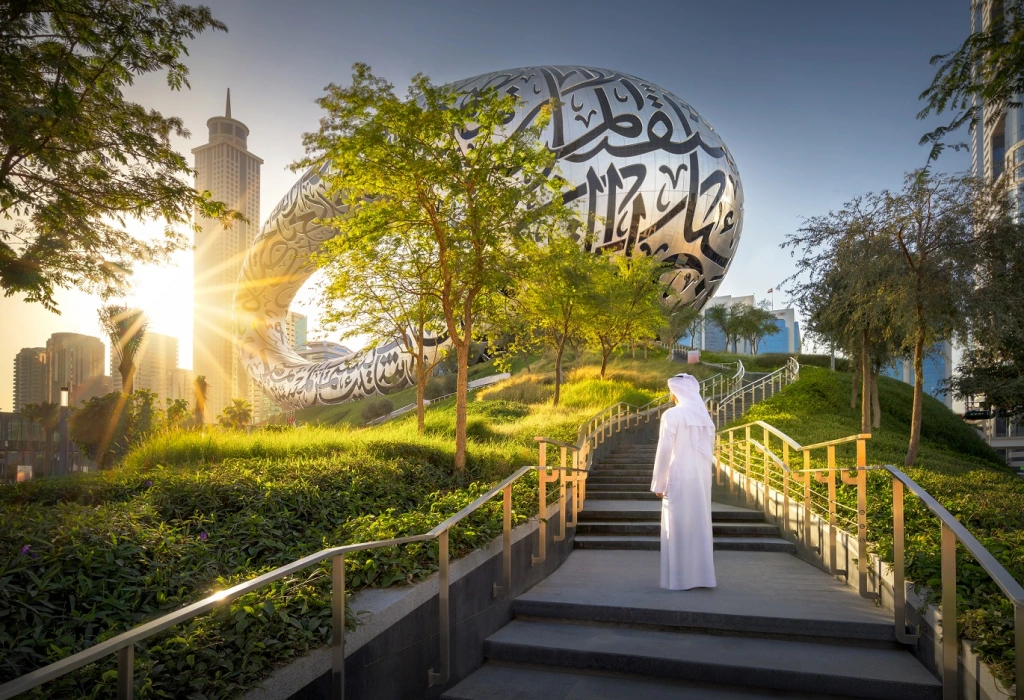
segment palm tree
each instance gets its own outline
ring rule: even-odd
[[[118,370],[122,379],[122,393],[128,395],[132,394],[135,369],[135,360],[141,348],[148,325],[148,321],[143,310],[130,308],[123,305],[108,305],[99,309],[99,318],[101,325],[111,341],[111,347],[118,359]]]
[[[223,427],[235,429],[241,429],[251,423],[253,414],[251,405],[246,399],[238,398],[234,398],[229,406],[225,407],[218,419],[219,423]]]
[[[44,402],[37,404],[31,403],[25,404],[21,413],[31,422],[40,424],[44,433],[45,464],[44,469],[44,475],[49,475],[52,471],[52,458],[53,434],[60,427],[61,411],[59,404],[50,402]]]
[[[194,417],[195,423],[197,428],[201,428],[205,422],[205,415],[207,404],[208,390],[208,386],[205,375],[197,375],[193,384],[193,388],[195,396]]]

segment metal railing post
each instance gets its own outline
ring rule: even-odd
[[[449,610],[449,530],[444,530],[438,535],[439,587],[439,631],[440,671],[436,672],[432,670],[428,672],[428,682],[429,686],[448,683],[450,672],[450,633]]]
[[[803,496],[804,508],[804,521],[803,525],[804,529],[804,542],[805,546],[809,551],[811,548],[811,529],[812,523],[811,494],[812,488],[811,484],[812,474],[809,470],[811,466],[810,450],[803,450],[803,466],[804,470],[803,477],[804,492]],[[820,542],[819,544],[819,554],[820,552]]]
[[[118,700],[132,700],[134,692],[134,644],[130,644],[118,650],[117,655],[117,696]]]
[[[835,469],[835,445],[827,445],[828,484],[829,520],[829,551],[830,573],[834,576],[837,572],[837,503]]]
[[[867,525],[867,496],[866,483],[867,473],[865,468],[867,464],[866,455],[866,440],[858,439],[856,444],[857,454],[857,516],[858,538],[858,588],[861,596],[869,598],[873,597],[868,588],[868,558]]]
[[[1015,639],[1016,692],[1018,699],[1024,696],[1024,605],[1015,603],[1014,621]]]
[[[941,580],[942,642],[942,666],[943,700],[958,700],[958,638],[956,588],[956,538],[951,528],[944,521],[941,526]]]
[[[893,476],[892,481],[893,505],[893,547],[894,615],[895,633],[898,641],[905,644],[914,643],[917,639],[917,635],[908,634],[906,620],[905,546],[904,501],[904,490],[902,482]]]
[[[345,662],[344,647],[345,625],[345,569],[344,554],[332,556],[332,632],[331,655],[332,659],[331,680],[331,700],[344,700],[344,668]]]
[[[542,564],[546,558],[546,545],[547,523],[546,519],[547,509],[547,503],[546,484],[547,480],[546,449],[547,444],[542,442],[540,448],[540,454],[538,474],[539,507],[538,526],[538,534],[539,538],[538,547],[538,554],[532,557],[532,565]]]
[[[510,483],[503,488],[503,534],[502,557],[503,574],[501,585],[493,584],[493,596],[509,595],[511,591],[511,519],[512,487]]]
[[[762,506],[766,519],[770,517],[769,500],[770,481],[769,470],[770,459],[769,440],[769,432],[767,428],[764,428],[764,436],[763,475],[762,473],[763,481]]]
[[[566,536],[566,495],[567,481],[566,476],[567,458],[567,449],[563,445],[560,449],[559,491],[559,521],[560,527],[559,531],[553,538],[553,542],[563,542]]]

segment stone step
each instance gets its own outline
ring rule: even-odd
[[[939,700],[942,685],[907,651],[858,646],[841,647],[826,643],[600,625],[517,619],[485,640],[484,656],[493,660],[560,667],[564,669],[596,669],[617,673],[635,673],[654,678],[729,684],[786,692],[811,692],[889,700]]]
[[[660,535],[651,535],[633,534],[627,535],[603,534],[599,535],[577,534],[574,538],[574,548],[579,549],[625,550],[660,551]],[[714,550],[719,551],[743,551],[796,553],[795,545],[787,540],[777,537],[768,537],[714,536]]]
[[[653,470],[654,464],[653,460],[649,461],[644,461],[632,459],[627,461],[614,462],[602,461],[595,464],[591,469],[592,472],[599,471],[612,471],[624,469],[642,469]]]
[[[653,476],[653,470],[628,470],[628,473],[624,473],[624,470],[615,471],[603,470],[598,470],[587,475],[588,484],[593,483],[605,482],[612,483],[621,478],[623,483],[629,483],[633,482],[637,479],[645,479],[650,480]]]
[[[635,676],[491,661],[441,696],[445,700],[631,700],[635,698],[646,700],[779,700],[779,693],[733,686],[717,686],[697,682],[649,679]],[[786,694],[794,700],[838,700],[839,696],[828,696],[817,694]]]
[[[660,536],[660,521],[643,521],[637,522],[619,521],[585,521],[578,524],[576,531],[577,536],[584,535],[647,535]],[[748,537],[779,537],[779,530],[777,526],[764,523],[713,522],[713,534],[717,536]]]
[[[578,515],[579,521],[642,521],[646,520],[661,521],[661,503],[648,501],[632,501],[599,499],[588,497],[583,510]],[[742,508],[725,506],[713,502],[712,507],[712,522],[764,522],[764,514],[759,511]]]
[[[596,497],[596,494],[608,491],[649,491],[650,484],[650,480],[646,479],[643,481],[631,482],[592,482],[588,480],[587,485],[588,492]]]
[[[606,490],[595,492],[588,484],[588,489],[589,495],[605,499],[618,500],[661,501],[655,494],[649,490],[650,484],[648,480],[647,484],[648,490],[630,490],[616,491]]]

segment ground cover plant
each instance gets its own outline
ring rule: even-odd
[[[580,424],[608,404],[621,400],[640,405],[664,393],[664,380],[681,369],[660,351],[645,361],[619,357],[602,381],[593,356],[583,357],[568,378],[560,408],[545,399],[525,403],[479,392],[469,404],[469,457],[464,475],[453,471],[454,408],[451,398],[428,408],[425,434],[418,435],[413,414],[370,429],[311,426],[240,431],[174,432],[154,436],[127,455],[119,467],[99,473],[31,482],[0,490],[0,681],[5,681],[224,588],[329,546],[425,532],[517,468],[537,461],[536,434],[574,441]],[[274,667],[329,641],[330,568],[314,565],[301,575],[264,588],[136,648],[137,697],[229,697],[254,684]],[[437,569],[437,543],[423,543],[387,550],[372,550],[346,559],[348,591],[419,580]],[[43,687],[39,697],[112,697],[114,658]],[[452,557],[461,556],[501,534],[500,498],[451,531]],[[537,513],[535,477],[519,481],[513,492],[516,524]],[[540,357],[527,377],[543,386],[549,361]]]
[[[902,467],[909,430],[913,398],[912,387],[885,377],[879,379],[882,428],[874,430],[867,447],[868,464],[895,464],[930,493],[963,523],[1018,581],[1024,581],[1024,480],[1011,472],[972,427],[934,398],[925,397],[921,451],[915,467]],[[736,424],[762,420],[776,427],[803,445],[861,432],[859,410],[849,408],[852,374],[811,367],[802,367],[800,380],[770,399],[751,408]],[[983,570],[960,546],[958,554],[958,592],[960,633],[974,641],[976,650],[1003,680],[1009,681],[1013,673],[1013,608]],[[940,593],[940,523],[908,492],[905,499],[907,577],[921,588],[931,588],[930,600],[935,601]],[[886,472],[868,473],[868,539],[885,561],[892,562],[892,504],[891,479]],[[852,509],[856,507],[856,489],[846,486],[839,488],[839,500]],[[847,464],[852,463],[852,453],[841,455]]]

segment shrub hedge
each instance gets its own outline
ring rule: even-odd
[[[470,402],[470,457],[465,474],[453,474],[454,400],[428,408],[425,435],[416,435],[414,414],[372,429],[304,428],[230,432],[187,432],[156,435],[130,452],[116,470],[0,487],[0,674],[1,683],[224,588],[329,546],[424,533],[521,465],[536,461],[536,434],[574,441],[580,423],[607,404],[621,399],[643,403],[663,391],[663,378],[647,378],[648,390],[623,379],[599,383],[584,371],[582,386],[567,385],[567,407],[499,400]],[[235,696],[287,661],[329,641],[329,566],[313,566],[303,574],[270,586],[160,635],[135,649],[138,698],[215,698]],[[346,586],[350,591],[418,580],[437,569],[437,544],[421,543],[393,549],[368,551],[346,558]],[[114,695],[113,658],[43,687],[37,697],[104,697]],[[451,531],[451,556],[458,557],[496,537],[501,531],[501,506],[498,498]],[[516,524],[536,513],[536,478],[529,474],[512,490]]]
[[[0,680],[7,680],[213,592],[331,545],[396,537],[426,531],[473,500],[488,483],[530,458],[528,452],[475,447],[464,476],[451,473],[452,451],[441,439],[425,438],[402,442],[363,440],[329,454],[305,454],[283,459],[267,456],[232,457],[164,467],[138,456],[131,466],[78,478],[51,479],[0,490],[0,510],[5,526],[0,532]],[[330,568],[324,565],[243,598],[136,648],[136,669],[139,697],[228,697],[258,681],[270,668],[329,640]],[[347,556],[348,590],[419,580],[438,568],[435,542]],[[113,692],[112,660],[43,687],[45,697],[102,697]],[[452,556],[461,556],[501,533],[500,501],[496,501],[451,531]],[[513,491],[517,524],[536,511],[534,480],[521,481]],[[310,437],[316,444],[317,430],[296,430],[290,438]]]

